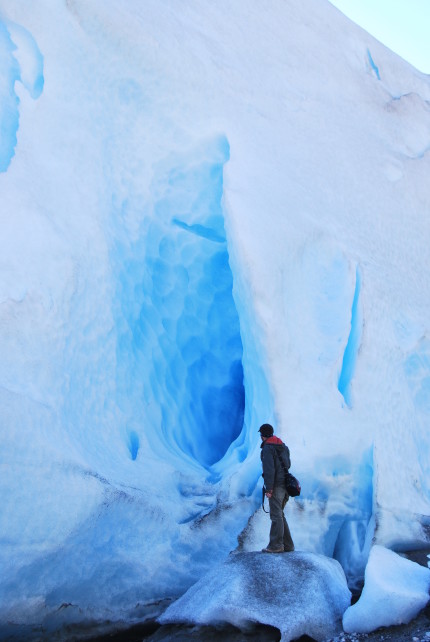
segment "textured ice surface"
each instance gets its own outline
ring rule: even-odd
[[[226,622],[243,629],[251,622],[271,625],[281,630],[283,640],[288,641],[306,634],[317,640],[323,640],[339,632],[341,616],[350,603],[350,595],[341,566],[335,561],[316,554],[297,552],[280,555],[269,555],[258,552],[231,554],[225,562],[205,575],[165,612],[160,619],[161,623],[178,622],[200,624],[213,624]]]
[[[384,547],[376,545],[371,550],[365,573],[365,585],[360,598],[357,603],[347,609],[343,617],[343,627],[346,632],[358,632],[363,633],[370,632],[380,627],[408,623],[425,607],[429,599],[430,579],[430,570],[400,556]]]
[[[148,214],[152,215],[143,235],[131,248],[116,245],[112,259],[119,272],[115,310],[116,326],[121,329],[118,340],[117,361],[119,370],[118,383],[122,406],[128,403],[137,379],[141,387],[141,403],[149,408],[146,420],[157,429],[151,440],[161,439],[168,449],[208,467],[221,459],[243,428],[245,397],[242,360],[243,351],[238,316],[232,293],[233,281],[230,266],[221,200],[223,192],[223,166],[229,155],[228,143],[223,137],[211,141],[186,155],[178,155],[159,167],[151,185],[155,197]],[[129,451],[135,460],[139,449],[139,434],[143,427],[135,430]]]
[[[288,505],[287,516],[298,548],[337,557],[352,587],[361,582],[371,540],[401,549],[427,545],[430,525],[428,400],[430,299],[428,274],[429,222],[429,80],[353,24],[324,0],[270,0],[267,6],[245,0],[177,3],[159,0],[39,2],[0,0],[1,192],[0,223],[0,539],[0,621],[31,624],[67,621],[67,613],[96,620],[138,617],[140,605],[181,594],[232,549],[261,498],[258,425],[269,420],[291,449],[294,472],[302,482],[302,497]],[[242,536],[244,551],[267,544],[268,517],[257,512]]]

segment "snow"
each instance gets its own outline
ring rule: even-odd
[[[211,624],[229,623],[243,629],[255,622],[271,625],[280,629],[284,641],[292,640],[306,634],[317,640],[323,640],[339,633],[341,616],[350,602],[351,595],[347,587],[345,576],[338,562],[310,553],[294,552],[281,555],[269,555],[261,553],[241,553],[231,554],[224,563],[218,566],[205,575],[180,598],[170,606],[159,619],[160,623]]]
[[[384,547],[376,545],[371,550],[366,568],[364,589],[357,603],[349,607],[343,615],[343,627],[346,632],[368,633],[380,627],[409,623],[425,607],[429,600],[430,580],[430,570],[402,557]]]
[[[325,0],[185,2],[73,0],[63,3],[0,0],[0,467],[0,622],[13,626],[61,626],[65,603],[83,621],[138,619],[155,602],[178,597],[238,545],[250,553],[267,544],[268,518],[258,509],[261,496],[258,426],[270,421],[291,450],[292,472],[302,481],[302,496],[287,505],[286,514],[297,548],[340,560],[351,588],[360,588],[372,541],[400,551],[427,547],[429,538],[430,492],[429,380],[430,376],[428,253],[429,242],[430,80],[350,22]]]

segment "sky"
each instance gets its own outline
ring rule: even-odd
[[[330,0],[337,8],[388,47],[424,73],[430,74],[430,0]]]

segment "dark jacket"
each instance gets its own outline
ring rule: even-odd
[[[284,466],[287,471],[290,467],[290,455],[288,447],[277,436],[272,436],[261,443],[261,458],[263,470],[264,485],[267,490],[273,490],[274,486],[281,486],[285,485],[285,473]],[[284,465],[283,467],[280,460],[282,460]]]

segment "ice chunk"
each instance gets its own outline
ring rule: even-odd
[[[346,632],[358,632],[363,633],[370,632],[380,627],[408,623],[424,608],[429,599],[430,577],[430,570],[400,556],[386,548],[376,545],[371,551],[365,573],[365,585],[359,601],[354,605],[348,608],[343,617],[343,626]]]
[[[350,602],[350,592],[347,587],[345,576],[339,563],[321,555],[300,552],[278,555],[271,555],[255,552],[231,554],[223,564],[213,569],[194,585],[161,616],[160,623],[180,623],[213,624],[226,622],[241,628],[255,622],[271,625],[280,629],[283,640],[291,640],[306,634],[318,640],[322,640],[339,632],[340,618]]]

